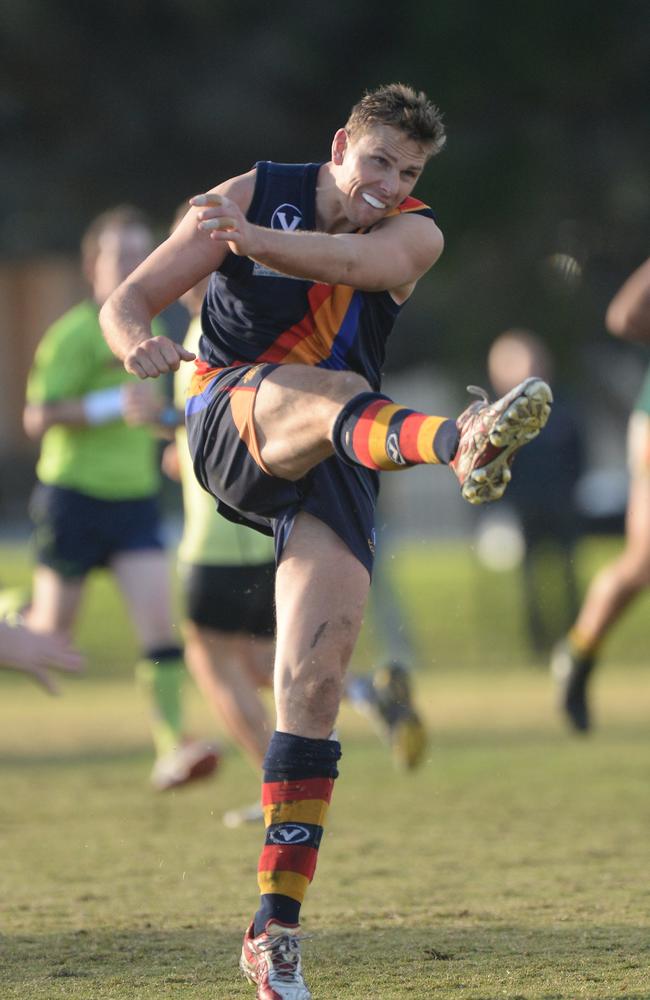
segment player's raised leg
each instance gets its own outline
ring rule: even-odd
[[[491,405],[482,390],[475,390],[484,397],[467,408],[458,419],[422,413],[396,403],[382,393],[370,391],[365,380],[351,372],[330,372],[299,365],[285,365],[270,372],[261,382],[255,399],[254,418],[261,459],[270,474],[287,479],[301,479],[314,465],[334,453],[347,462],[380,471],[398,471],[420,464],[448,464],[459,480],[463,497],[474,504],[500,499],[511,477],[510,467],[517,451],[540,432],[549,417],[552,394],[548,385],[540,378],[529,378]]]

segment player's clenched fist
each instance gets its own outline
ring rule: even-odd
[[[142,342],[127,354],[124,361],[124,366],[128,372],[142,379],[150,377],[154,378],[179,368],[181,361],[191,361],[195,359],[195,355],[167,337],[163,336],[156,336]]]

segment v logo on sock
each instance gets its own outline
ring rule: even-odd
[[[307,827],[299,825],[287,825],[269,831],[269,840],[273,843],[281,843],[290,844],[301,843],[310,839],[311,833]]]

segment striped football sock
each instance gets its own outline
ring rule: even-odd
[[[448,464],[455,454],[458,446],[459,433],[454,419],[428,415],[396,404],[389,398],[379,393],[365,392],[354,397],[345,404],[338,416],[333,429],[333,444],[337,455],[348,462],[376,470],[394,471],[420,464]]]
[[[254,935],[261,934],[269,920],[274,919],[293,926],[299,922],[300,909],[307,887],[313,878],[326,815],[338,770],[336,764],[341,754],[340,745],[336,740],[310,739],[276,731],[272,737],[265,757],[262,799],[266,832],[264,846],[258,863],[258,884],[260,892],[260,906],[255,917]]]

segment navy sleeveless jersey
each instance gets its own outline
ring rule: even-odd
[[[346,285],[331,285],[285,276],[247,258],[228,253],[219,271],[212,273],[202,310],[201,358],[211,367],[222,367],[240,363],[302,363],[335,370],[352,370],[364,376],[373,388],[379,389],[386,342],[400,309],[387,291],[371,292],[356,290]],[[315,230],[316,185],[320,164],[283,164],[264,161],[258,163],[254,195],[247,216],[249,221],[267,228],[289,230]],[[389,214],[414,213],[433,219],[433,214],[427,206],[413,198],[408,198]]]

